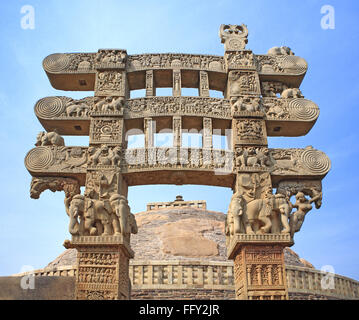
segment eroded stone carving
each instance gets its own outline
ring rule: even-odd
[[[242,117],[247,115],[250,116],[261,116],[260,112],[262,111],[262,106],[261,99],[258,97],[244,96],[240,96],[236,97],[232,97],[231,100],[232,115],[235,116],[240,116]],[[258,113],[260,114],[255,114]]]
[[[96,55],[95,58],[96,65],[94,66],[98,69],[106,69],[125,68],[126,61],[127,57],[127,53],[126,50],[113,49],[107,50],[109,49],[100,49]]]
[[[245,47],[248,42],[248,31],[247,26],[243,24],[241,25],[222,24],[220,27],[219,34],[220,39],[221,37],[221,43],[224,43],[225,49],[227,51],[236,51],[245,49]]]
[[[116,115],[118,116],[123,114],[123,110],[125,103],[125,99],[122,97],[116,97],[108,96],[108,97],[101,99],[96,103],[94,105],[92,110],[91,111],[91,115],[106,115],[104,116],[111,115]]]
[[[64,191],[66,198],[70,198],[75,195],[80,193],[80,185],[78,180],[72,178],[52,177],[33,177],[31,183],[30,193],[30,197],[34,199],[39,199],[42,192],[48,189],[53,192],[58,191]]]
[[[245,71],[230,71],[229,74],[229,79],[230,89],[229,93],[232,97],[232,95],[251,94],[258,94],[260,93],[260,89],[258,76],[255,72]]]
[[[268,55],[295,55],[289,47],[283,46],[281,47],[274,47],[268,50]]]
[[[119,143],[119,144],[123,143],[123,119],[104,118],[100,118],[92,120],[90,130],[90,142],[93,143]]]
[[[287,99],[292,98],[304,98],[304,97],[301,92],[298,88],[289,88],[285,90],[284,90],[281,95],[281,98]]]
[[[256,63],[254,54],[250,51],[245,51],[241,50],[243,51],[231,52],[226,52],[224,57],[225,57],[227,68],[228,70],[235,69],[256,69]]]
[[[290,222],[289,220],[290,226],[291,236],[293,237],[294,233],[300,231],[306,215],[312,208],[312,207],[311,203],[315,202],[317,208],[320,206],[319,203],[321,204],[322,198],[322,192],[318,192],[314,189],[312,190],[313,194],[313,195],[311,199],[307,199],[304,193],[302,192],[298,192],[295,197],[297,201],[293,204],[293,208],[294,208],[298,209],[292,213],[290,217]]]
[[[234,136],[234,144],[254,144],[265,145],[267,144],[266,135],[266,130],[265,126],[264,121],[260,120],[250,119],[242,119],[238,120],[233,120],[234,124],[233,128],[232,128]]]
[[[125,96],[125,77],[123,72],[115,71],[112,70],[108,71],[100,71],[97,73],[95,89],[95,94],[98,96]]]
[[[264,147],[237,147],[235,150],[235,159],[236,159],[235,163],[237,168],[242,171],[253,171],[267,170],[273,165],[273,161],[268,148]]]
[[[47,132],[41,131],[37,136],[37,140],[35,144],[35,146],[63,146],[65,145],[64,140],[56,131],[51,132]]]
[[[175,54],[170,54],[152,54],[132,55],[128,57],[128,65],[129,71],[133,71],[151,69],[173,69],[171,68],[178,69],[184,68],[208,70],[220,72],[224,72],[225,66],[223,58],[219,56],[203,55],[181,54],[183,53]]]

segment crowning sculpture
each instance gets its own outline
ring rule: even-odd
[[[125,49],[102,49],[95,53],[53,54],[44,59],[43,66],[53,87],[62,90],[95,91],[95,96],[77,100],[61,96],[40,99],[35,106],[35,113],[46,131],[39,134],[35,148],[29,151],[25,159],[25,165],[32,176],[31,197],[37,199],[44,190],[65,191],[65,210],[69,218],[69,230],[73,239],[65,241],[64,246],[78,249],[78,273],[76,279],[76,299],[130,299],[130,283],[128,273],[129,259],[134,256],[130,246],[130,235],[137,232],[136,222],[127,202],[128,186],[149,184],[198,184],[231,187],[234,192],[229,205],[226,228],[228,258],[234,260],[237,299],[287,299],[283,247],[293,245],[294,233],[299,231],[306,215],[312,208],[312,202],[319,209],[322,199],[321,181],[330,169],[330,159],[323,153],[310,146],[304,149],[268,149],[267,136],[302,136],[310,130],[319,116],[319,108],[315,103],[304,98],[299,88],[307,69],[307,61],[297,56],[287,47],[274,47],[265,55],[256,55],[246,48],[248,31],[245,25],[221,25],[219,35],[225,48],[224,56],[181,54],[156,54],[128,55]],[[202,135],[202,148],[182,148],[182,131],[190,127],[199,130]],[[90,135],[90,147],[67,147],[61,135]],[[173,147],[155,147],[154,134],[168,128],[173,131]],[[145,148],[127,148],[127,137],[132,130],[145,132]],[[227,135],[231,150],[214,150],[212,137],[215,130]],[[173,87],[173,97],[156,97],[156,87]],[[181,96],[182,87],[198,88],[199,97]],[[145,89],[146,97],[130,99],[130,90]],[[208,90],[217,90],[224,92],[224,99],[211,98]],[[85,193],[81,195],[80,186],[85,186]],[[295,203],[290,202],[295,195]]]

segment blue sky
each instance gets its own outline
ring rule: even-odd
[[[358,167],[358,131],[359,68],[357,63],[359,48],[359,1],[301,1],[265,0],[174,1],[100,1],[82,0],[42,1],[29,0],[25,1],[0,1],[0,57],[2,62],[0,82],[0,175],[1,179],[0,276],[19,272],[24,265],[42,268],[64,250],[61,243],[69,237],[67,216],[63,205],[64,193],[44,192],[39,200],[30,199],[29,192],[31,177],[24,166],[25,153],[34,146],[37,132],[43,130],[33,111],[34,105],[39,98],[54,95],[64,95],[77,98],[93,95],[93,92],[61,92],[52,88],[42,68],[42,59],[53,52],[95,52],[100,48],[125,48],[129,54],[161,52],[176,52],[223,55],[223,47],[218,36],[219,27],[222,23],[247,24],[249,31],[249,48],[257,54],[264,54],[270,47],[288,45],[298,55],[308,60],[309,69],[301,87],[304,96],[319,105],[321,113],[315,126],[305,137],[269,139],[269,147],[303,147],[310,145],[327,153],[332,162],[332,169],[323,182],[324,196],[322,209],[309,212],[300,233],[296,233],[294,251],[317,266],[332,265],[337,273],[359,280],[359,252]],[[200,186],[162,186],[130,187],[129,200],[133,212],[144,211],[147,202],[170,201],[179,193],[187,200],[202,199],[207,201],[208,209],[226,212],[231,196],[231,189]],[[335,29],[323,30],[320,24],[322,16],[319,9],[327,3],[335,8]],[[20,23],[22,16],[20,10],[23,5],[32,5],[35,10],[35,29],[22,29]],[[88,137],[65,137],[66,145],[88,145]]]

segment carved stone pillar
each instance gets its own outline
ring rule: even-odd
[[[173,72],[173,96],[176,97],[181,96],[181,71],[178,69],[174,69]]]
[[[144,118],[144,125],[145,143],[145,149],[154,147],[154,141],[155,127],[155,123],[152,118]]]
[[[203,118],[203,148],[212,148],[213,146],[213,136],[212,123],[212,119],[210,118]]]
[[[153,70],[147,70],[146,73],[146,97],[151,97],[156,95],[156,90],[154,80],[154,74]]]
[[[130,248],[130,234],[138,232],[136,224],[127,202],[128,186],[121,172],[122,163],[124,159],[125,139],[125,123],[123,115],[126,100],[129,96],[126,71],[127,52],[123,50],[114,50],[99,50],[95,58],[96,75],[94,104],[89,112],[90,120],[90,145],[88,149],[88,159],[86,173],[85,192],[83,197],[71,201],[68,211],[70,218],[70,225],[69,230],[72,235],[72,241],[65,242],[66,247],[76,248],[78,252],[76,284],[75,299],[130,299],[129,259],[133,257],[133,253]],[[76,200],[78,204],[76,216],[71,216],[73,207],[77,205]],[[83,201],[82,207],[79,201]]]
[[[134,257],[133,252],[124,238],[120,236],[73,236],[71,243],[67,247],[76,248],[78,252],[77,259],[77,271],[76,280],[75,299],[80,300],[129,300],[131,293],[131,285],[129,277],[129,259]]]
[[[243,234],[234,236],[228,248],[228,258],[234,260],[234,278],[236,299],[247,300],[288,300],[288,291],[285,270],[283,248],[292,244],[289,234],[283,235],[279,234],[253,235]]]
[[[200,71],[199,74],[199,96],[202,97],[209,97],[209,84],[208,73],[205,71]]]
[[[251,51],[245,49],[247,31],[245,26],[236,26],[228,25],[221,27],[220,33],[222,41],[225,45],[225,60],[228,77],[226,92],[226,97],[230,100],[232,116],[232,146],[235,153],[235,170],[237,174],[234,190],[228,212],[226,225],[227,245],[228,258],[234,260],[234,269],[235,291],[237,299],[269,300],[288,299],[284,262],[283,248],[293,244],[289,233],[280,233],[284,229],[282,214],[278,208],[286,200],[277,198],[272,193],[272,183],[268,166],[266,125],[261,107],[260,84],[254,56]]]
[[[182,117],[178,116],[174,116],[173,119],[173,146],[176,147],[181,147],[182,143]]]

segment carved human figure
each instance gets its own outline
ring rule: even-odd
[[[290,222],[289,220],[291,236],[293,237],[294,233],[300,231],[302,225],[304,221],[306,215],[312,208],[312,203],[315,202],[316,207],[319,208],[321,204],[322,197],[322,193],[317,191],[315,189],[311,190],[314,191],[313,197],[309,200],[305,196],[304,192],[299,191],[295,196],[296,200],[295,204],[292,207],[297,209],[290,217]]]
[[[65,146],[64,140],[55,130],[51,132],[43,132],[45,131],[40,132],[37,136],[37,140],[35,144],[35,146],[49,146],[53,145],[58,146]]]

